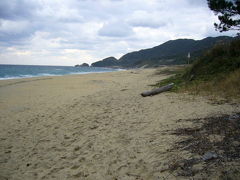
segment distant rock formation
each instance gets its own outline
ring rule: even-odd
[[[100,61],[98,61],[94,63],[93,62],[91,66],[96,67],[113,67],[118,66],[118,60],[114,57],[109,57],[107,58],[106,58]]]
[[[89,64],[85,63],[84,63],[80,65],[78,64],[74,66],[76,67],[89,67]]]

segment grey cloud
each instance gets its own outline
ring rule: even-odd
[[[34,15],[35,10],[39,8],[40,7],[37,1],[18,0],[1,0],[0,3],[0,18],[3,19],[21,19],[25,18],[29,19],[30,18]]]
[[[0,41],[4,42],[7,45],[22,44],[26,42],[25,40],[34,34],[35,31],[38,31],[42,29],[43,28],[40,24],[28,21],[7,20],[1,20],[0,18]]]
[[[197,6],[206,6],[207,4],[207,0],[187,0],[190,5]]]
[[[105,24],[104,25],[98,32],[98,33],[100,36],[115,37],[125,37],[129,36],[133,34],[133,29],[132,31],[131,27],[124,23],[118,22],[114,22]]]
[[[130,51],[154,46],[162,43],[170,39],[183,38],[202,38],[211,35],[220,35],[220,33],[214,31],[213,24],[215,20],[211,12],[207,7],[207,0],[140,0],[122,0],[0,0],[0,45],[7,47],[16,47],[31,51],[33,49],[45,49],[53,56],[65,49],[76,49],[89,51],[94,56],[103,58],[107,56],[113,56],[126,53]],[[102,46],[107,47],[106,50],[102,50]],[[42,34],[48,34],[45,36],[39,36]]]
[[[129,23],[133,26],[138,27],[146,27],[153,28],[157,28],[161,27],[166,26],[166,23],[162,22],[156,22],[149,20],[144,21],[146,20],[138,20],[136,21],[132,21]]]
[[[64,18],[60,18],[59,21],[59,22],[68,23],[75,23],[84,22],[83,19],[83,17],[62,17]]]
[[[167,25],[168,24],[160,19],[164,19],[162,18],[160,18],[158,13],[157,12],[153,13],[149,13],[145,11],[136,11],[138,12],[134,12],[132,16],[127,21],[130,25],[138,27],[142,27],[157,28],[162,27]],[[167,21],[167,19],[164,20]]]
[[[36,11],[40,9],[41,7],[38,2],[39,1],[25,0],[4,0],[0,1],[0,41],[1,41],[7,46],[16,44],[17,45],[22,44],[26,38],[27,38],[42,26],[40,25],[38,26],[35,21],[36,21]]]
[[[9,47],[13,45],[15,46],[16,45],[24,45],[25,43],[24,39],[25,40],[28,36],[29,38],[28,34],[14,35],[10,35],[6,33],[0,33],[0,43],[2,46]]]

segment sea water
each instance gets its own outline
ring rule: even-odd
[[[82,67],[62,66],[45,66],[27,65],[0,65],[0,80],[9,79],[28,78],[32,77],[51,76],[58,76],[74,74],[83,74],[94,73],[109,72],[118,71],[118,69],[105,68],[95,67]]]

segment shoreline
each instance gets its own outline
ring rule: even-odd
[[[97,71],[77,72],[71,71],[73,72],[68,72],[65,74],[57,74],[53,72],[49,71],[49,73],[45,72],[43,73],[39,73],[35,75],[29,74],[21,74],[16,76],[4,75],[8,77],[0,77],[0,81],[4,80],[27,79],[31,78],[46,77],[56,77],[60,76],[75,75],[90,74],[110,72],[116,72],[125,70],[123,69],[119,69],[107,68],[103,67],[102,69],[102,70]],[[81,68],[81,67],[63,66],[39,66],[40,67],[56,67],[63,68],[65,67],[70,68],[74,68],[75,70]],[[38,66],[32,65],[5,65],[8,66],[14,66],[19,67],[23,66],[23,67],[27,66],[34,67],[38,67]],[[96,68],[101,69],[101,67],[86,67],[90,69],[92,68],[94,69]],[[104,71],[103,69],[108,69],[111,71]]]
[[[8,80],[12,80],[25,79],[37,78],[46,77],[58,77],[65,76],[78,75],[93,74],[106,73],[115,72],[122,71],[126,71],[123,69],[115,71],[99,72],[87,72],[77,73],[73,73],[60,75],[56,75],[52,74],[54,75],[49,74],[43,75],[38,75],[34,76],[28,75],[23,75],[27,77],[12,77],[4,78],[0,78],[0,81]]]
[[[121,70],[117,70],[119,71],[115,71],[99,72],[86,72],[78,73],[74,73],[59,75],[54,74],[50,75],[52,74],[38,75],[34,76],[28,75],[22,75],[26,77],[12,77],[4,78],[0,78],[0,81],[5,80],[11,80],[26,79],[36,78],[47,77],[54,77],[65,76],[78,75],[91,74],[106,73],[110,72],[114,72],[123,71]]]
[[[227,104],[211,104],[204,97],[194,97],[186,94],[164,93],[151,97],[141,97],[141,92],[151,89],[150,85],[168,76],[162,75],[154,75],[156,69],[137,69],[115,72],[51,77],[43,79],[30,78],[24,83],[18,83],[23,80],[12,80],[0,81],[0,164],[0,178],[17,179],[96,179],[104,180],[117,179],[153,179],[169,177],[170,173],[162,170],[169,164],[170,158],[176,156],[189,157],[189,153],[180,150],[170,151],[172,145],[179,141],[182,137],[174,136],[170,132],[180,127],[191,127],[193,123],[179,121],[180,119],[203,118],[213,115],[231,114],[239,111],[239,106]]]
[[[126,71],[134,71],[139,70],[141,69],[135,69],[129,70],[121,69],[123,70],[116,71],[100,72],[80,73],[82,74],[76,73],[78,74],[68,74],[62,75],[42,76],[30,77],[22,78],[6,79],[0,79],[0,88],[5,86],[18,84],[30,82],[34,81],[38,81],[58,78],[65,77],[78,77],[84,75],[82,76],[88,75],[103,74],[119,72]]]

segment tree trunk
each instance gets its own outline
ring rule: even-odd
[[[143,97],[156,95],[157,94],[164,92],[169,90],[173,87],[174,83],[170,83],[172,84],[169,84],[165,86],[155,89],[151,90],[152,91],[147,91],[140,94],[143,96]]]

